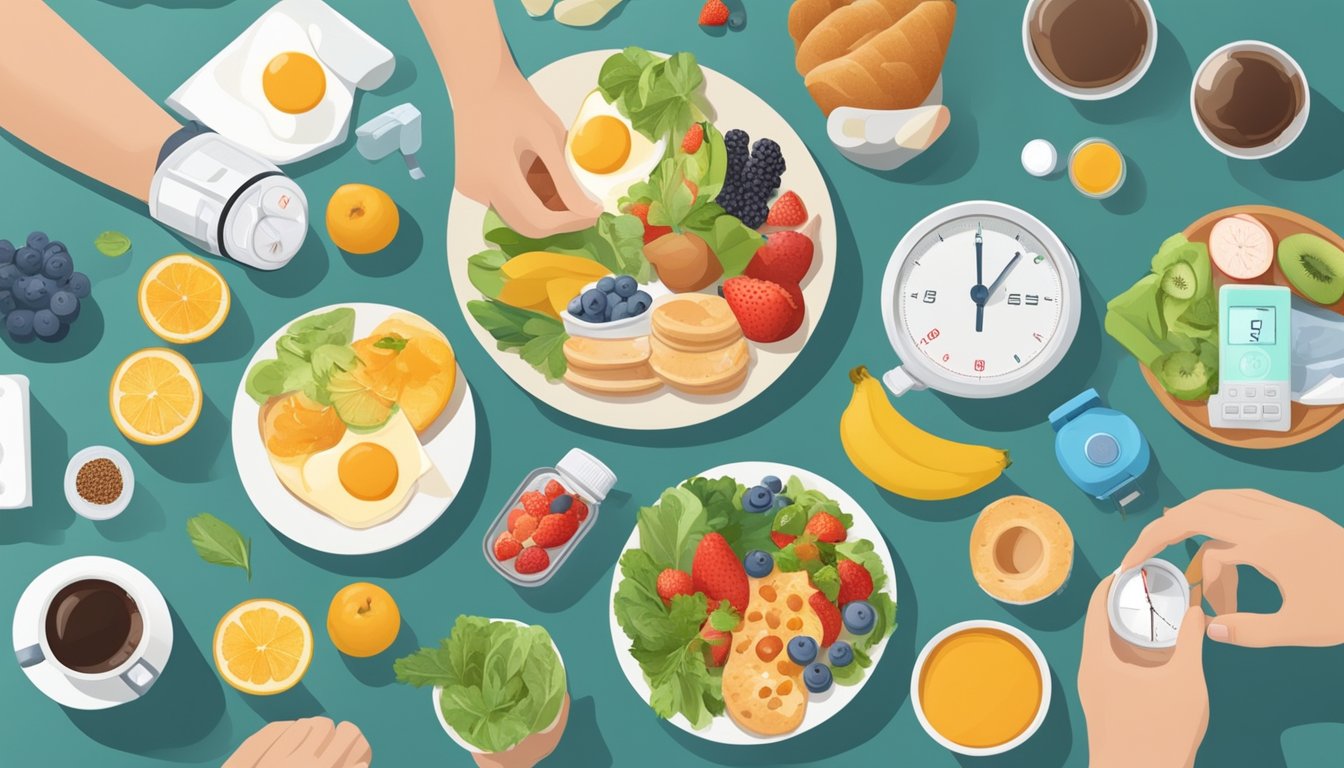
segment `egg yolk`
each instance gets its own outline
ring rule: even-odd
[[[339,459],[337,469],[339,480],[346,491],[356,498],[365,501],[374,501],[387,498],[396,487],[399,475],[399,469],[394,455],[386,447],[373,443],[359,443],[348,449]]]
[[[599,115],[588,120],[579,128],[573,139],[571,151],[575,160],[579,166],[593,173],[606,174],[619,170],[625,163],[629,156],[631,147],[631,138],[627,126],[618,118],[608,115]]]
[[[307,112],[318,105],[325,94],[326,78],[322,66],[311,56],[296,51],[277,54],[267,65],[262,76],[263,93],[272,106],[285,113],[296,114]]]

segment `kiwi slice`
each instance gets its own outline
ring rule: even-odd
[[[1175,351],[1154,362],[1153,370],[1166,390],[1178,399],[1187,400],[1197,399],[1206,395],[1211,377],[1210,370],[1195,352]]]
[[[1176,299],[1184,300],[1192,299],[1197,291],[1197,281],[1195,271],[1189,263],[1182,261],[1178,261],[1167,268],[1163,273],[1161,285],[1161,290]]]
[[[1277,248],[1277,258],[1280,268],[1293,287],[1309,299],[1320,304],[1332,304],[1344,297],[1344,252],[1323,238],[1307,233],[1300,233],[1284,238]]]

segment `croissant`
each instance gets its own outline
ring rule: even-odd
[[[835,11],[848,5],[851,0],[795,0],[790,9],[788,19],[788,29],[797,49],[813,29],[829,15]]]
[[[797,71],[804,76],[818,65],[850,53],[882,31],[890,27],[917,7],[923,0],[855,0],[855,2],[835,10],[815,25],[797,49],[796,64]]]

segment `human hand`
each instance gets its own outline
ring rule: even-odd
[[[1344,582],[1344,528],[1318,512],[1256,490],[1212,490],[1174,507],[1146,527],[1125,558],[1121,569],[1133,567],[1167,546],[1195,535],[1209,536],[1191,563],[1191,583],[1200,583],[1215,615],[1206,621],[1209,639],[1242,646],[1263,647],[1283,645],[1326,646],[1344,643],[1344,604],[1338,599],[1338,586]],[[1252,566],[1276,584],[1282,595],[1282,605],[1275,614],[1237,613],[1238,564]]]
[[[579,230],[592,225],[603,208],[583,191],[565,162],[566,132],[555,113],[542,101],[533,88],[516,70],[505,70],[489,84],[480,84],[464,94],[454,93],[454,118],[456,153],[456,186],[464,195],[494,208],[509,226],[527,237],[538,238],[558,233]]]
[[[1197,598],[1184,616],[1174,648],[1157,650],[1142,649],[1127,642],[1111,630],[1107,607],[1108,594],[1115,575],[1105,578],[1093,592],[1087,613],[1078,682],[1079,695],[1086,720],[1091,768],[1108,768],[1112,766],[1191,766],[1208,727],[1209,701],[1202,665],[1203,617]]]
[[[318,717],[291,721],[272,722],[250,736],[224,764],[222,768],[368,768],[372,759],[371,748],[358,727],[348,721],[336,725],[330,718]]]

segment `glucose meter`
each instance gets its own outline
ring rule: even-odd
[[[1098,499],[1115,501],[1121,510],[1140,496],[1139,481],[1150,461],[1150,446],[1133,420],[1121,412],[1102,406],[1101,398],[1095,389],[1088,389],[1051,412],[1047,419],[1057,434],[1055,444],[1057,460],[1065,473],[1079,488]]]
[[[1291,290],[1284,286],[1228,284],[1219,289],[1220,340],[1219,392],[1208,399],[1209,424],[1216,428],[1233,428],[1284,432],[1291,428]]]

